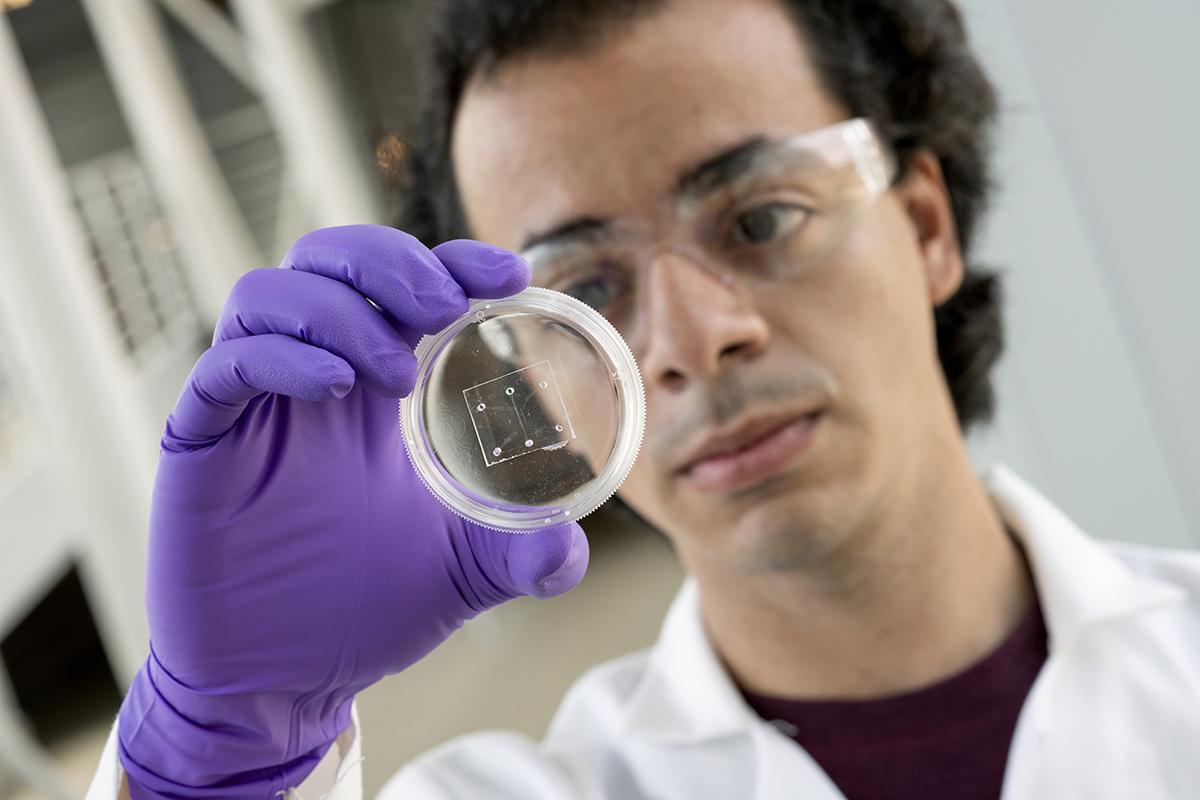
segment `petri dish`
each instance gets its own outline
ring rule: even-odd
[[[579,519],[597,509],[616,492],[631,470],[641,445],[645,422],[645,399],[641,376],[631,351],[613,326],[591,307],[570,296],[547,289],[531,288],[504,299],[472,301],[467,312],[441,332],[423,337],[416,348],[417,378],[413,392],[399,403],[405,447],[416,472],[435,497],[455,513],[488,528],[519,533]]]

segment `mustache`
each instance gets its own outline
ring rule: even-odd
[[[806,364],[759,376],[737,375],[724,376],[694,393],[689,407],[674,410],[670,420],[659,423],[654,449],[656,456],[663,457],[676,453],[696,440],[705,430],[726,424],[753,410],[807,406],[832,398],[835,387],[833,376],[826,370],[814,364]]]

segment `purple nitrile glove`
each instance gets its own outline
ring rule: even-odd
[[[439,331],[467,309],[467,297],[498,298],[520,291],[530,280],[526,263],[506,251],[462,239],[429,250],[404,232],[376,225],[318,230],[298,240],[279,269],[258,269],[238,280],[218,323],[213,346],[199,359],[165,427],[151,513],[147,597],[152,649],[121,707],[118,747],[134,798],[264,798],[301,783],[348,724],[354,694],[421,659],[471,616],[518,595],[554,596],[575,586],[586,568],[588,547],[576,523],[522,535],[487,530],[454,516],[429,493],[410,467],[399,427],[397,402],[415,383],[413,347],[423,333]]]

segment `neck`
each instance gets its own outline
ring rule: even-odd
[[[938,454],[936,469],[915,470],[917,477],[891,492],[877,516],[862,529],[845,536],[850,544],[824,562],[791,571],[747,574],[720,562],[692,561],[689,566],[699,582],[704,621],[713,643],[737,682],[751,692],[782,697],[861,699],[919,689],[961,671],[993,650],[1016,625],[1033,600],[1032,582],[1019,546],[1012,540],[973,470],[957,429],[952,442]]]

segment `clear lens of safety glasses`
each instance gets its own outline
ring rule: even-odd
[[[844,244],[860,213],[889,188],[895,172],[894,160],[872,125],[864,119],[854,119],[792,137],[763,142],[735,154],[713,174],[700,173],[677,197],[668,198],[656,216],[607,220],[602,226],[541,241],[524,251],[535,283],[576,297],[599,311],[637,346],[640,296],[651,264],[662,252],[673,252],[706,269],[728,286],[740,285],[756,287],[800,279],[827,263],[831,254]]]
[[[531,288],[506,299],[472,301],[467,313],[441,332],[423,338],[416,349],[418,372],[414,392],[399,405],[405,444],[416,471],[436,497],[456,513],[489,528],[521,532],[579,519],[602,505],[625,480],[637,456],[644,430],[645,402],[641,377],[631,351],[610,323],[584,303],[552,290]]]

